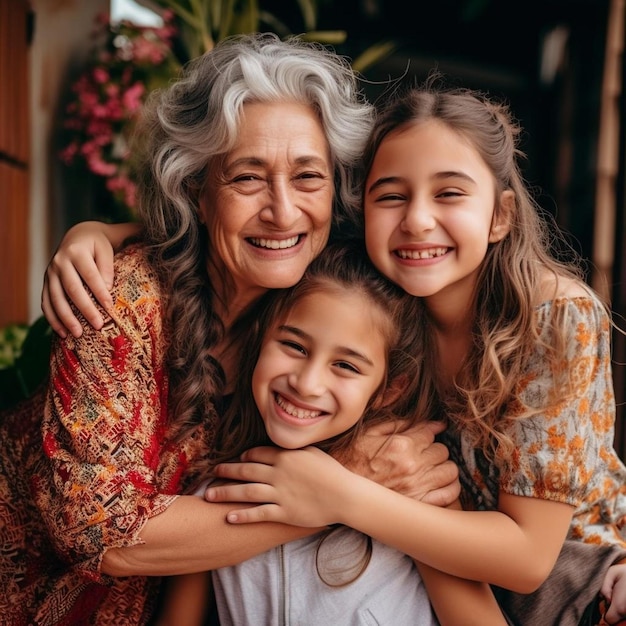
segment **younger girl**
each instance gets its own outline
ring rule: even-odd
[[[420,391],[414,372],[416,368],[415,346],[422,343],[419,302],[382,277],[367,258],[362,242],[330,246],[314,261],[296,287],[269,292],[255,313],[244,343],[248,348],[224,421],[220,425],[216,462],[237,458],[251,446],[273,444],[289,450],[313,445],[335,455],[351,443],[362,427],[394,417],[407,418],[408,426]],[[355,624],[368,623],[435,626],[436,622],[415,565],[409,557],[349,528],[341,527],[275,548],[244,563],[212,572],[220,624]],[[181,615],[202,600],[202,573],[173,579],[171,591],[159,626],[186,624]],[[488,623],[505,623],[492,598],[491,605],[500,617]],[[454,591],[456,602],[464,591]],[[317,494],[323,502],[325,492]]]
[[[364,214],[367,251],[376,267],[421,302],[427,326],[423,335],[425,362],[419,369],[421,394],[417,414],[431,418],[447,415],[450,422],[449,444],[460,465],[468,511],[441,509],[398,495],[346,471],[331,457],[316,450],[288,451],[260,448],[246,453],[246,463],[219,465],[217,475],[251,483],[209,488],[208,499],[266,503],[246,510],[235,507],[228,518],[233,524],[270,520],[309,527],[341,522],[420,560],[425,566],[522,594],[501,593],[501,601],[517,624],[549,624],[597,623],[595,598],[608,568],[626,555],[626,469],[613,449],[614,402],[610,363],[610,319],[604,306],[585,284],[576,268],[565,266],[548,248],[555,235],[548,232],[524,184],[517,161],[519,132],[506,107],[468,90],[440,90],[430,86],[400,95],[381,112],[365,158]],[[439,616],[445,616],[448,604],[429,588],[431,599]],[[612,568],[602,589],[610,601],[612,580],[625,566]],[[606,618],[612,624],[618,617],[619,600],[614,599]]]

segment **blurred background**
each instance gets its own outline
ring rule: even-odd
[[[49,342],[49,333],[40,320],[40,294],[45,266],[65,231],[74,223],[88,219],[123,221],[133,218],[132,156],[128,151],[128,139],[146,93],[168,81],[186,60],[210,48],[216,41],[232,33],[259,30],[301,35],[324,43],[350,58],[364,79],[363,88],[373,101],[399,80],[421,81],[435,68],[452,84],[477,88],[507,101],[525,130],[522,147],[527,157],[524,173],[542,207],[552,215],[588,263],[588,282],[610,301],[618,323],[626,330],[626,260],[622,254],[626,219],[626,113],[624,52],[626,0],[413,0],[113,0],[0,0],[0,407],[7,387],[24,395],[40,374],[36,367]],[[614,331],[614,374],[618,411],[616,449],[626,456],[626,433],[623,425],[626,381],[626,341],[623,333]],[[39,354],[29,358],[23,340],[31,330],[30,349]]]

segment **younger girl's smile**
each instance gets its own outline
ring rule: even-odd
[[[285,448],[298,448],[331,438],[349,429],[359,421],[372,397],[382,383],[387,362],[386,342],[381,329],[383,313],[358,291],[344,293],[335,289],[331,291],[317,289],[306,295],[296,302],[284,319],[277,321],[266,334],[252,379],[253,394],[268,435],[275,444]]]

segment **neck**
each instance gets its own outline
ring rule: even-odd
[[[427,310],[438,335],[444,337],[457,338],[464,335],[470,336],[474,320],[474,310],[472,305],[468,302],[464,303],[452,302],[445,300],[437,300],[429,299],[426,304]]]
[[[212,305],[215,312],[222,322],[227,337],[230,333],[234,324],[249,307],[266,293],[267,289],[262,287],[239,286],[228,276],[224,276],[209,260],[207,268],[213,291],[213,300]]]

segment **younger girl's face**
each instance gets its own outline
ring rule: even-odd
[[[436,119],[395,130],[380,143],[366,182],[364,201],[366,242],[369,255],[377,268],[412,295],[425,297],[429,306],[434,308],[439,303],[452,310],[456,307],[466,307],[472,297],[479,268],[485,256],[488,244],[504,237],[509,228],[494,221],[495,195],[495,181],[491,172],[475,148],[461,136]]]
[[[360,419],[370,399],[382,383],[386,367],[387,342],[382,331],[385,322],[384,313],[357,291],[324,291],[312,292],[299,300],[285,318],[276,323],[266,334],[252,379],[253,395],[270,439],[279,446],[292,449],[305,446],[328,439],[349,429]]]

